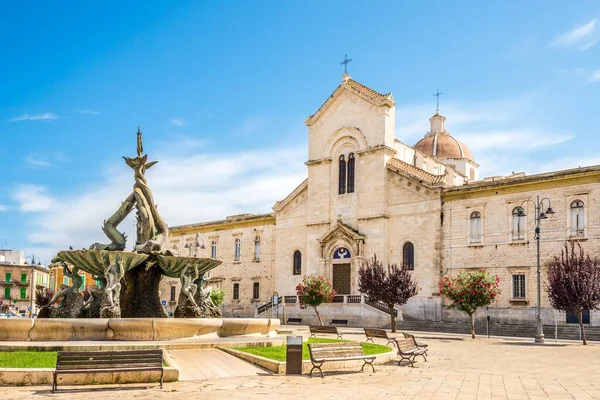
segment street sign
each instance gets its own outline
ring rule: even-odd
[[[162,300],[161,304],[163,305],[161,306],[166,306],[167,305],[167,301],[166,300]]]
[[[31,307],[29,305],[27,308],[28,311],[31,311]]]

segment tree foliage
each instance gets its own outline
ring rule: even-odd
[[[46,288],[36,289],[34,301],[37,306],[41,308],[46,307],[50,305],[50,301],[53,297],[54,295],[54,291],[50,289]]]
[[[213,288],[210,293],[210,297],[214,305],[217,307],[221,306],[223,304],[225,296],[225,292],[222,290],[217,288]]]
[[[376,301],[381,302],[387,305],[390,315],[392,332],[396,332],[396,328],[395,305],[404,305],[410,297],[415,296],[418,292],[418,285],[416,281],[412,280],[412,276],[408,269],[404,267],[400,268],[396,264],[388,265],[386,269],[382,263],[374,256],[371,260],[362,264],[359,270],[359,285],[358,290],[365,295],[372,301]]]
[[[327,279],[321,276],[304,276],[302,282],[297,285],[296,289],[301,308],[312,307],[315,311],[321,325],[324,325],[321,315],[318,311],[317,307],[324,303],[330,303],[336,294],[332,287],[331,282]]]
[[[578,317],[583,345],[587,344],[582,321],[582,310],[600,310],[600,261],[597,257],[592,258],[585,254],[580,244],[566,242],[559,256],[554,256],[552,261],[548,265],[548,273],[545,288],[551,305],[558,310],[575,313]]]
[[[499,278],[496,276],[491,276],[485,269],[473,272],[462,271],[454,278],[450,278],[446,276],[439,282],[440,294],[451,301],[450,307],[464,312],[469,316],[471,329],[472,338],[475,338],[474,315],[478,308],[486,306],[494,302],[501,293],[499,286]]]

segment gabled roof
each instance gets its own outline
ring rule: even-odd
[[[431,185],[445,182],[444,181],[445,175],[438,175],[432,174],[426,171],[405,162],[395,158],[391,158],[387,163],[387,167],[392,170],[396,172],[402,173],[421,182],[427,183]]]
[[[272,208],[275,212],[279,211],[285,207],[292,200],[308,187],[308,178],[307,178],[299,185],[287,196],[282,200],[281,201],[277,201]]]
[[[339,235],[347,237],[352,240],[360,240],[364,241],[365,236],[359,233],[348,225],[344,223],[341,219],[338,219],[337,223],[327,232],[318,239],[319,243],[323,246],[333,238]]]
[[[395,104],[393,96],[391,93],[383,94],[376,91],[352,79],[348,75],[344,75],[342,83],[337,87],[331,95],[315,113],[306,118],[305,123],[308,126],[314,123],[336,98],[344,91],[348,91],[356,95],[377,106],[386,106],[391,107]]]

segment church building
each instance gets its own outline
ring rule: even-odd
[[[554,211],[541,221],[540,241],[542,265],[559,252],[564,241],[575,241],[592,253],[597,251],[600,234],[600,165],[533,175],[518,174],[481,178],[476,158],[465,143],[461,143],[445,129],[446,118],[437,111],[429,120],[430,128],[416,144],[408,145],[395,137],[395,102],[392,94],[377,92],[344,74],[341,83],[320,107],[305,120],[308,136],[307,178],[290,193],[273,203],[273,213],[230,216],[223,220],[170,227],[169,246],[183,255],[220,258],[224,263],[210,273],[209,285],[225,291],[224,314],[228,316],[272,315],[271,301],[274,294],[284,302],[286,317],[300,317],[309,324],[315,313],[298,308],[295,288],[304,275],[321,275],[331,280],[338,295],[322,312],[326,317],[343,317],[355,325],[389,326],[389,316],[358,292],[358,268],[374,255],[385,264],[394,263],[409,268],[419,287],[419,294],[398,310],[400,317],[429,320],[452,320],[464,317],[444,307],[437,284],[444,275],[452,276],[461,270],[486,269],[499,276],[502,294],[498,302],[488,308],[497,322],[534,324],[536,297],[536,243],[534,236],[536,211],[533,202],[544,198],[543,206]],[[565,324],[570,317],[552,311],[546,296],[542,293],[544,322]],[[174,308],[179,281],[164,280],[161,290],[161,297]],[[600,325],[600,316],[587,313],[588,324]]]

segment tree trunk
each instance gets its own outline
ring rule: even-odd
[[[324,326],[324,323],[320,314],[317,309],[317,306],[314,306],[314,309],[316,313],[318,318],[321,325],[322,326]]]
[[[580,309],[579,308],[576,312],[579,324],[582,342],[583,342],[583,345],[587,345],[586,336],[585,338],[585,333],[582,320],[582,310]]]
[[[391,332],[394,333],[396,332],[396,318],[395,311],[393,303],[392,305],[389,305],[389,310],[391,321]]]
[[[159,295],[159,285],[162,275],[160,268],[156,265],[147,268],[147,261],[142,263],[133,269],[126,272],[121,281],[122,286],[120,296],[121,318],[165,318],[166,316]]]
[[[476,337],[475,334],[474,315],[475,314],[469,314],[470,322],[471,333],[473,340]]]

